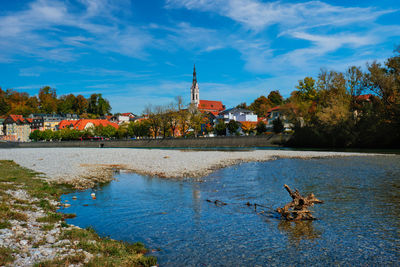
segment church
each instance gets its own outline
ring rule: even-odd
[[[197,107],[200,112],[205,113],[211,113],[215,116],[219,116],[218,115],[221,111],[225,110],[225,106],[223,105],[221,101],[201,100],[200,101],[199,92],[199,86],[197,81],[196,72],[195,66],[194,65],[193,78],[191,89],[191,104],[193,104]]]

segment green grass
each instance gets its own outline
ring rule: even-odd
[[[4,220],[10,220],[27,221],[27,219],[28,219],[26,214],[22,213],[12,210],[6,202],[1,202],[0,205],[0,218],[2,218]]]
[[[11,228],[11,223],[7,220],[4,219],[0,220],[0,229]]]
[[[38,218],[35,220],[38,222],[55,223],[63,219],[63,218],[62,214],[58,213],[50,212],[48,212],[46,216]]]
[[[41,228],[42,231],[49,231],[54,229],[54,224],[44,224],[46,225],[42,225]]]
[[[34,267],[53,267],[64,266],[68,266],[72,264],[77,264],[82,263],[85,259],[85,255],[82,253],[78,253],[80,254],[73,255],[69,255],[66,257],[62,259],[57,259],[53,260],[45,261],[38,263],[34,264]]]
[[[71,186],[67,185],[52,185],[38,178],[39,174],[25,168],[19,166],[12,161],[0,161],[0,228],[11,228],[10,220],[26,221],[27,217],[22,211],[41,209],[46,212],[46,216],[37,219],[37,222],[46,223],[40,229],[44,231],[48,231],[53,229],[55,223],[61,223],[62,228],[62,233],[59,239],[67,239],[71,241],[79,241],[74,245],[76,249],[80,248],[95,255],[85,266],[152,266],[158,264],[155,257],[143,256],[147,253],[147,249],[140,243],[131,244],[106,238],[100,238],[93,229],[66,229],[69,225],[63,221],[64,219],[76,217],[76,214],[62,214],[56,212],[56,207],[52,205],[49,200],[54,200],[58,201],[62,194],[73,192]],[[72,264],[84,263],[85,257],[83,253],[38,263],[33,266],[49,267],[47,266],[68,266]],[[7,190],[16,190],[20,188],[23,189],[31,196],[40,199],[32,204],[29,200],[16,199],[6,193]],[[12,254],[16,252],[6,248],[0,247],[0,266],[12,263],[14,259]],[[32,246],[39,247],[47,243],[45,238]]]
[[[8,248],[2,247],[0,247],[0,266],[4,266],[13,262],[14,260],[14,256],[11,255],[15,252],[13,250]]]

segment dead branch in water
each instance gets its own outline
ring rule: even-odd
[[[315,197],[313,193],[312,193],[306,197],[302,196],[296,188],[295,191],[290,189],[288,185],[285,184],[284,187],[292,198],[292,202],[286,204],[283,208],[279,208],[276,210],[284,219],[289,220],[313,220],[316,218],[311,214],[312,212],[307,209],[315,204],[320,204],[324,202]]]

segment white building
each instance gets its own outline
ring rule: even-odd
[[[217,118],[217,120],[223,120],[225,123],[229,123],[230,119],[238,122],[257,122],[257,115],[253,113],[254,112],[246,109],[236,108],[232,108],[224,111],[220,112]]]
[[[273,127],[273,121],[279,118],[281,119],[284,127],[284,132],[289,131],[293,128],[293,124],[290,123],[286,117],[284,113],[284,112],[280,106],[276,106],[276,107],[269,109],[267,113],[267,129],[272,131]]]
[[[117,120],[119,125],[126,123],[128,123],[135,118],[135,115],[132,113],[123,113],[117,116]]]

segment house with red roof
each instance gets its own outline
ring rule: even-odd
[[[284,127],[284,131],[289,131],[293,128],[293,124],[289,122],[285,114],[284,113],[284,108],[280,106],[275,106],[277,107],[270,108],[267,112],[266,118],[267,120],[267,128],[268,130],[272,130],[273,128],[273,121],[279,118],[281,119]]]
[[[22,117],[24,116],[20,115],[10,115],[4,120],[3,125],[4,130],[3,128],[4,135],[3,140],[11,141],[24,142],[29,141],[29,136],[31,132],[30,124],[31,122],[27,119]]]
[[[115,117],[117,117],[118,124],[120,125],[126,123],[130,123],[128,122],[133,121],[136,116],[132,113],[122,113]]]

